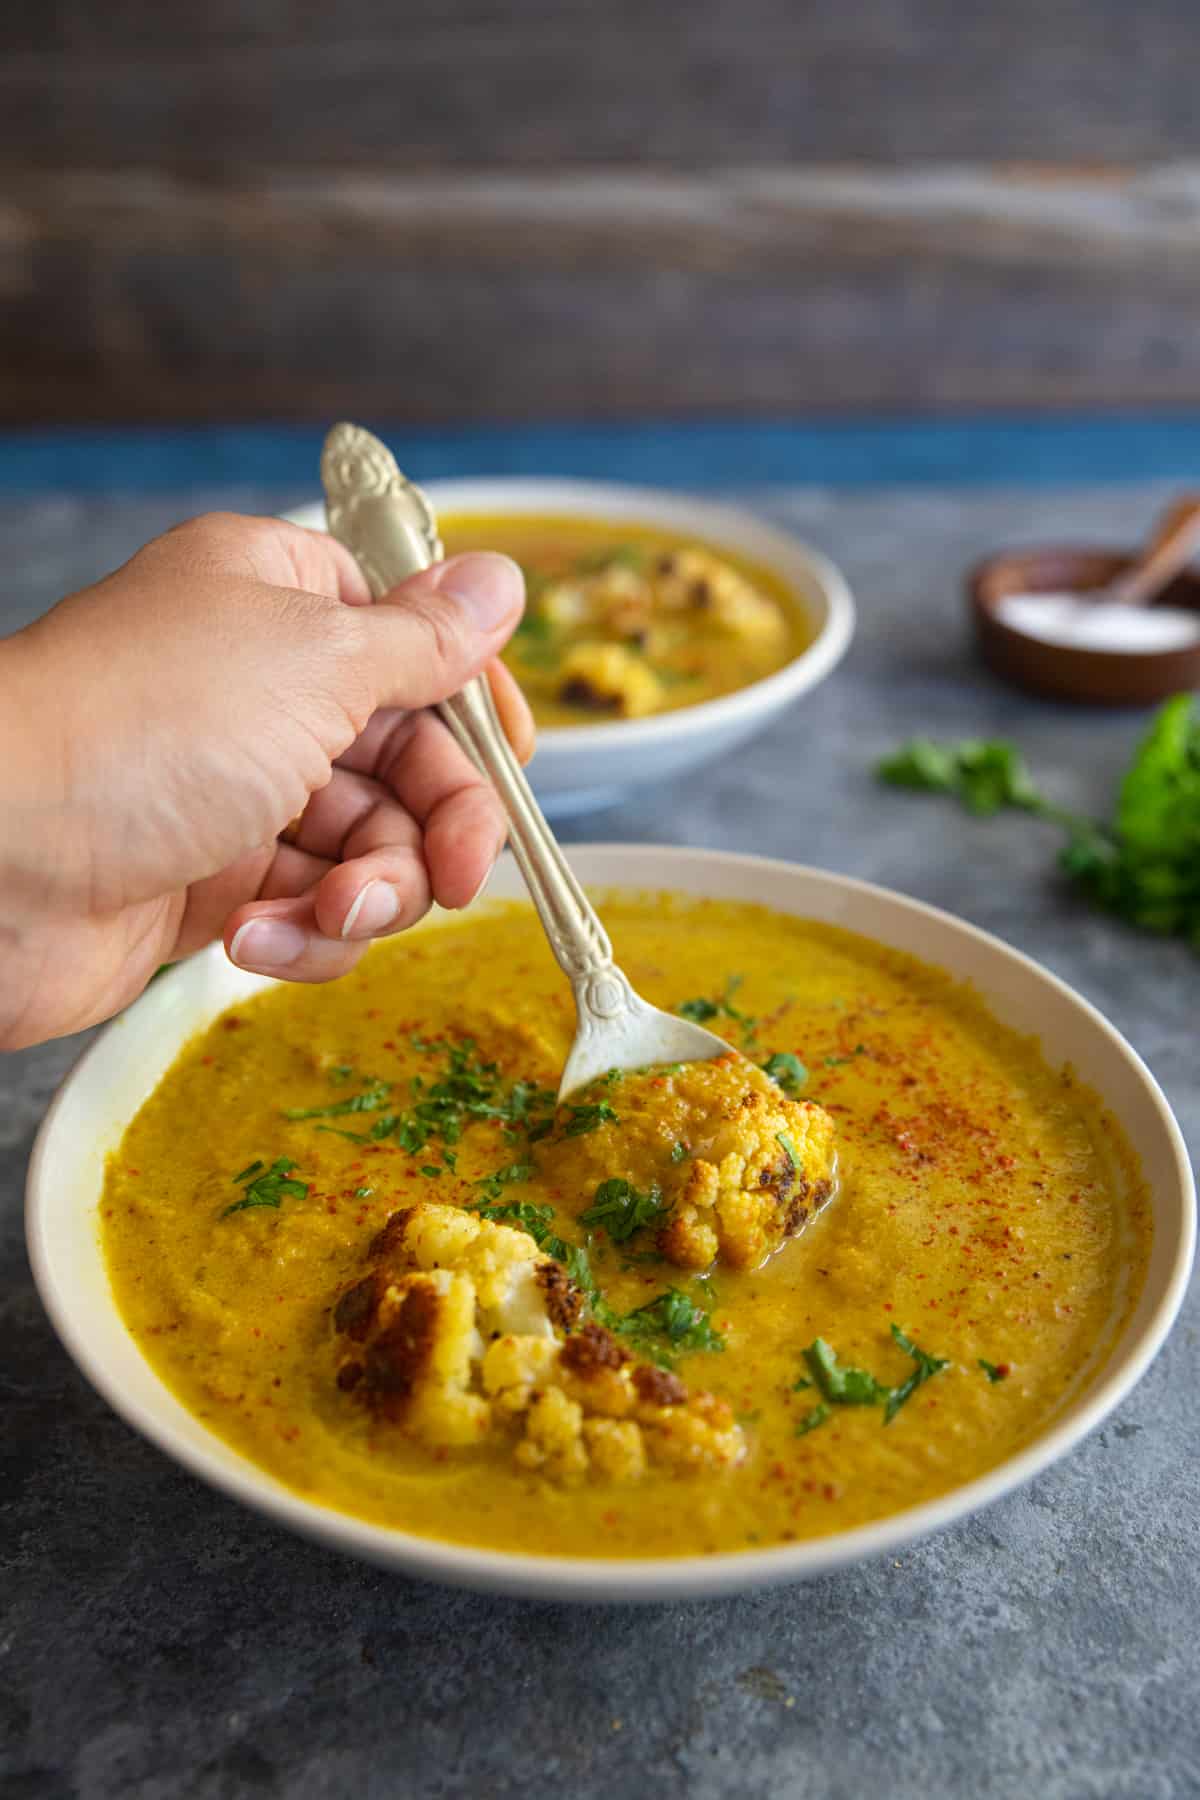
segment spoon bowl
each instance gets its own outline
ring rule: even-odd
[[[689,1021],[660,1011],[639,996],[614,960],[608,935],[568,864],[505,737],[485,678],[477,677],[435,709],[468,756],[495,787],[508,819],[510,845],[554,954],[573,986],[578,1026],[557,1093],[560,1101],[605,1073],[663,1063],[709,1060],[731,1052],[726,1041]],[[426,495],[403,475],[387,447],[361,427],[342,422],[329,431],[320,465],[330,532],[354,555],[375,599],[444,555],[434,514]]]

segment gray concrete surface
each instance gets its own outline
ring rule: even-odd
[[[32,1289],[21,1237],[21,1185],[31,1138],[51,1092],[79,1048],[63,1042],[0,1062],[0,1794],[39,1800],[255,1796],[560,1796],[592,1800],[644,1795],[822,1800],[963,1796],[1164,1800],[1200,1793],[1200,1409],[1194,1297],[1161,1358],[1117,1416],[1062,1465],[989,1511],[904,1553],[802,1587],[713,1604],[574,1610],[453,1594],[379,1573],[293,1539],[200,1486],[135,1437],[88,1389],[54,1339]],[[1200,965],[1182,946],[1140,938],[1078,906],[1053,880],[1054,833],[1020,816],[976,823],[944,804],[878,790],[868,775],[874,758],[911,732],[1012,734],[1062,802],[1100,809],[1143,723],[1141,716],[1073,712],[1015,697],[978,670],[965,638],[957,584],[965,562],[1004,540],[1135,535],[1161,494],[1126,490],[1084,493],[794,493],[755,497],[841,561],[860,599],[860,633],[846,665],[769,733],[697,782],[680,782],[570,829],[569,835],[713,845],[790,856],[881,881],[955,910],[1037,956],[1098,1004],[1148,1057],[1194,1146],[1200,1139],[1196,1020]],[[5,580],[0,619],[10,627],[129,552],[143,537],[202,500],[114,507],[55,502],[0,509]],[[281,504],[298,496],[224,494],[226,505]]]

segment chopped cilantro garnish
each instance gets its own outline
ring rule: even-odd
[[[601,1322],[631,1341],[652,1360],[669,1366],[673,1353],[722,1352],[725,1346],[723,1335],[714,1327],[705,1309],[681,1290],[669,1288],[653,1300],[625,1315],[612,1315],[611,1309]]]
[[[894,1323],[891,1327],[892,1337],[897,1344],[916,1364],[914,1371],[904,1383],[890,1392],[886,1403],[884,1423],[890,1424],[899,1410],[923,1383],[949,1366],[949,1360],[935,1357],[916,1346]]]
[[[698,997],[681,1002],[676,1009],[680,1015],[694,1022],[703,1024],[718,1016],[721,1010],[720,1005],[703,997]]]
[[[284,1198],[305,1198],[309,1190],[308,1184],[289,1178],[291,1172],[297,1165],[290,1160],[280,1157],[267,1169],[261,1160],[254,1162],[233,1179],[233,1185],[245,1185],[242,1198],[226,1207],[219,1216],[223,1218],[243,1210],[262,1208],[279,1209]]]
[[[825,1402],[835,1405],[884,1405],[884,1425],[891,1423],[900,1409],[924,1382],[951,1365],[948,1360],[935,1357],[916,1346],[894,1323],[890,1328],[894,1341],[916,1364],[911,1375],[900,1385],[891,1387],[881,1383],[868,1371],[840,1364],[835,1352],[823,1339],[818,1338],[803,1353],[805,1362]]]
[[[982,1358],[977,1358],[978,1365],[985,1374],[989,1382],[994,1384],[1007,1378],[1009,1370],[1006,1364],[998,1366]]]
[[[733,998],[742,984],[743,976],[731,975],[727,979],[722,996],[716,1000],[701,996],[683,1001],[674,1009],[682,1016],[700,1024],[705,1024],[719,1017],[728,1019],[738,1024],[741,1029],[743,1048],[752,1043],[757,1031],[757,1019],[732,1005]]]
[[[325,1107],[290,1110],[284,1115],[295,1122],[336,1117],[359,1112],[380,1112],[367,1137],[347,1132],[340,1133],[357,1142],[394,1140],[401,1150],[415,1156],[435,1139],[441,1141],[445,1166],[454,1168],[450,1150],[473,1119],[495,1119],[513,1132],[524,1130],[531,1138],[536,1124],[550,1130],[555,1093],[531,1081],[520,1080],[505,1088],[497,1064],[476,1057],[474,1040],[465,1039],[456,1044],[413,1037],[410,1041],[416,1050],[445,1059],[445,1067],[439,1078],[429,1081],[419,1076],[412,1081],[413,1105],[406,1110],[382,1111],[390,1095],[392,1084],[375,1079],[360,1093]]]
[[[443,1168],[438,1165],[421,1165],[418,1172],[423,1176],[429,1178],[439,1178],[443,1172]]]
[[[789,1159],[795,1171],[801,1167],[801,1159],[794,1143],[789,1134],[785,1132],[780,1132],[775,1134],[777,1141]]]
[[[355,1197],[362,1199],[369,1197],[373,1194],[375,1190],[372,1186],[361,1186],[355,1190]]]
[[[660,1191],[655,1185],[643,1192],[623,1178],[615,1177],[600,1183],[596,1189],[593,1204],[579,1216],[583,1226],[603,1227],[614,1242],[625,1242],[637,1232],[658,1223],[669,1209],[663,1203]]]
[[[690,1153],[686,1145],[682,1141],[677,1141],[674,1145],[670,1153],[670,1158],[671,1162],[676,1164],[687,1158]]]
[[[362,1092],[326,1106],[301,1109],[285,1109],[283,1116],[293,1122],[315,1119],[337,1117],[357,1113],[377,1111],[386,1103],[391,1089],[390,1083],[375,1079]]]
[[[820,1402],[799,1420],[795,1428],[794,1436],[801,1437],[820,1427],[831,1417],[831,1408],[826,1402]]]
[[[836,1354],[825,1340],[818,1338],[802,1354],[815,1384],[827,1402],[842,1405],[870,1405],[887,1401],[890,1391],[865,1370],[840,1364]]]
[[[761,1065],[765,1073],[788,1095],[794,1097],[808,1080],[808,1070],[798,1057],[788,1051],[773,1054]]]
[[[570,1259],[574,1252],[554,1231],[554,1211],[550,1205],[527,1202],[510,1202],[501,1204],[485,1201],[475,1203],[469,1208],[481,1218],[496,1223],[511,1224],[527,1232],[548,1256],[566,1263],[570,1272]],[[586,1265],[586,1254],[580,1250],[579,1255],[584,1256]]]
[[[589,1133],[605,1122],[618,1122],[618,1116],[613,1108],[605,1100],[581,1105],[570,1105],[568,1109],[570,1115],[563,1127],[563,1137],[573,1137]]]
[[[333,1084],[337,1084],[349,1078],[354,1072],[353,1065],[339,1064],[331,1066],[327,1071],[327,1078]]]
[[[850,1055],[840,1056],[832,1056],[824,1058],[824,1067],[831,1068],[846,1065],[857,1057],[866,1053],[864,1044],[859,1043]]]

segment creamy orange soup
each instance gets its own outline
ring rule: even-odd
[[[708,1553],[817,1537],[924,1502],[992,1468],[1040,1433],[1102,1366],[1139,1292],[1152,1233],[1147,1195],[1121,1131],[1092,1095],[937,970],[854,935],[748,905],[617,894],[603,900],[618,957],[648,998],[706,1019],[746,1060],[616,1078],[554,1110],[551,1093],[573,1031],[572,999],[527,907],[493,905],[376,948],[350,977],[330,987],[279,987],[235,1008],[189,1044],[129,1127],[108,1171],[101,1227],[123,1318],[155,1370],[209,1428],[293,1489],[319,1503],[419,1534],[501,1548],[602,1557]]]
[[[812,625],[794,593],[773,571],[745,558],[677,534],[625,522],[572,517],[499,514],[446,516],[440,523],[447,554],[482,548],[505,552],[522,564],[529,597],[524,620],[503,655],[529,698],[539,725],[566,725],[641,717],[689,706],[745,686],[779,669],[812,641]]]

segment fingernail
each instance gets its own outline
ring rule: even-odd
[[[366,883],[348,910],[341,932],[342,939],[353,937],[369,937],[387,928],[395,919],[399,910],[399,900],[395,890],[389,883],[381,880],[373,880]]]
[[[462,606],[478,629],[491,632],[509,621],[521,606],[524,594],[524,577],[518,564],[506,555],[490,552],[472,552],[457,556],[443,566],[437,581],[438,591],[454,599]]]
[[[247,922],[236,932],[229,949],[229,959],[241,968],[267,973],[284,968],[297,961],[306,948],[308,937],[302,928],[284,919],[258,918]]]
[[[482,878],[471,896],[460,905],[456,910],[465,910],[474,904],[478,899],[487,885],[491,874],[490,867]]]

